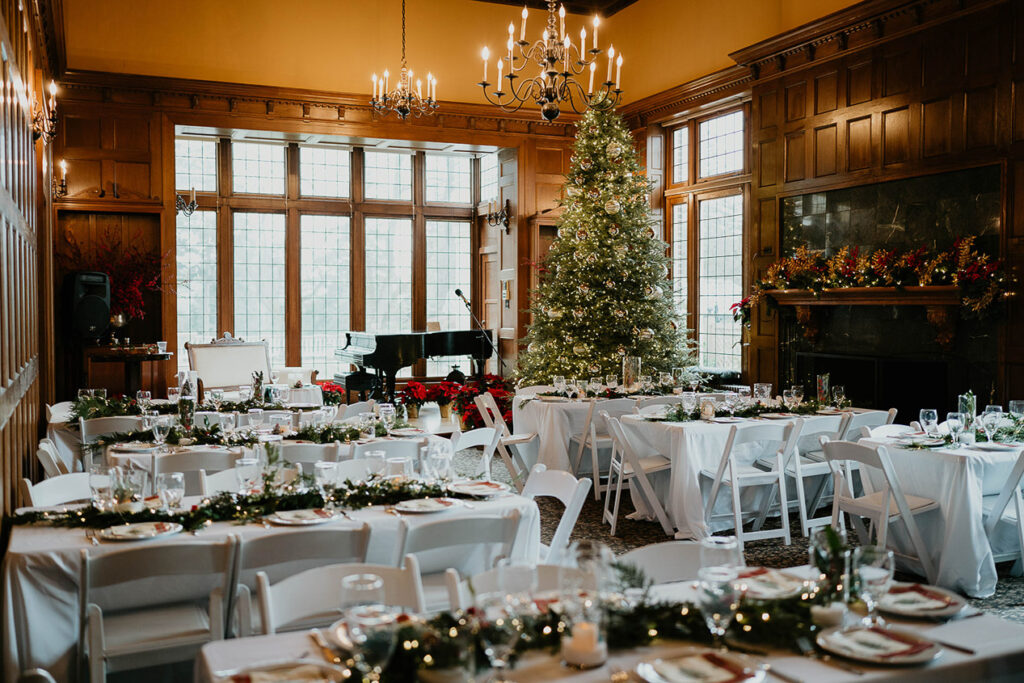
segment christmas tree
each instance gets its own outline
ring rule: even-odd
[[[619,116],[610,110],[591,110],[578,122],[578,131],[555,241],[545,259],[539,265],[539,287],[532,293],[532,320],[525,339],[526,348],[519,358],[518,373],[524,383],[549,383],[555,375],[578,378],[620,374],[623,356],[639,356],[644,375],[695,364],[692,344],[675,311],[672,300],[666,242],[657,238],[647,204],[650,186],[641,169],[631,136]]]

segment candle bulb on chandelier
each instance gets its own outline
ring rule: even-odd
[[[561,5],[559,10],[560,26],[560,35],[563,39],[565,35],[565,18],[566,12],[564,6],[565,5]]]
[[[383,77],[381,85],[381,92],[382,98],[386,98],[388,91],[389,70],[385,70],[383,73]]]
[[[583,59],[583,54],[586,49],[586,37],[587,35],[585,27],[582,27],[580,33],[580,45],[579,43],[580,58]]]
[[[48,100],[49,107],[52,111],[54,109],[56,104],[55,97],[57,91],[57,87],[54,81],[52,79],[48,87],[49,93],[49,102]]]
[[[61,175],[62,181],[66,180],[67,172],[67,162],[62,158],[59,163],[61,170]]]
[[[526,25],[528,13],[528,9],[525,5],[521,14],[522,20],[521,24],[520,41],[521,42],[525,41],[526,29]]]
[[[608,54],[608,59],[606,80],[607,84],[612,82],[612,69],[614,61],[615,53],[614,46],[610,46]]]
[[[373,92],[373,99],[378,99],[378,77],[376,73],[372,74]]]
[[[502,88],[503,61],[500,57],[497,61],[497,69],[498,73],[497,82],[497,91],[500,92]]]
[[[570,72],[569,65],[569,56],[570,54],[571,42],[570,38],[567,34],[564,38],[563,47],[564,72],[568,73]]]
[[[600,18],[596,15],[595,15],[592,22],[593,28],[593,49],[596,51],[598,48],[598,27],[600,23]]]
[[[513,39],[511,35],[508,40],[507,46],[508,50],[508,60],[510,65],[510,69],[512,69],[513,63]]]
[[[622,56],[620,53],[616,61],[616,68],[615,89],[619,90],[620,79],[621,73],[621,67],[623,60]]]
[[[508,57],[511,68],[513,56],[514,32],[514,25],[510,21],[509,28],[509,35],[507,43],[508,53]]]
[[[594,79],[594,75],[596,70],[596,62],[590,62],[590,70],[588,90],[588,95],[592,94],[593,90]]]
[[[489,49],[485,46],[482,50],[481,54],[483,62],[483,77],[482,82],[487,82],[487,71],[489,56]]]
[[[191,187],[190,196],[190,202],[193,204],[197,203],[196,202],[196,191],[194,187],[194,186]]]
[[[419,79],[416,80],[417,97],[421,99],[423,98],[422,93],[422,81]],[[429,84],[428,86],[428,92],[429,90]]]

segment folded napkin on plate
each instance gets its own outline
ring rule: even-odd
[[[775,570],[764,568],[740,569],[738,576],[746,587],[748,597],[773,597],[780,594],[790,593],[797,590],[802,586],[802,582],[794,578],[789,577]]]
[[[234,683],[285,683],[289,682],[302,683],[310,683],[320,681],[327,682],[333,680],[326,676],[324,670],[318,666],[306,664],[277,668],[265,671],[253,671],[234,675],[224,680]]]
[[[911,585],[893,587],[879,602],[882,607],[905,608],[920,610],[931,610],[944,609],[956,602],[948,596],[918,584],[909,584]]]
[[[704,683],[732,683],[743,680],[749,677],[748,671],[738,664],[715,653],[708,652],[677,658],[657,661],[653,666],[658,675],[671,683],[691,683],[697,681]]]
[[[332,512],[324,509],[307,509],[303,510],[293,510],[286,513],[278,513],[285,517],[300,520],[313,520],[323,518],[330,518],[334,516]]]
[[[884,658],[909,656],[926,650],[933,645],[929,642],[923,641],[878,627],[842,632],[837,632],[832,636],[837,640],[849,651],[864,655]]]
[[[428,498],[424,499],[416,499],[402,502],[403,507],[409,510],[430,511],[451,507],[455,502],[443,499],[435,499]]]

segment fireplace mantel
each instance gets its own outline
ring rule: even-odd
[[[925,306],[928,320],[936,330],[936,339],[943,348],[950,349],[955,335],[957,311],[960,304],[959,288],[954,285],[937,285],[933,286],[891,287],[856,287],[827,289],[817,292],[810,290],[767,290],[763,293],[770,297],[780,306],[794,307],[798,322],[802,325],[804,337],[815,342],[820,332],[820,315],[823,307],[836,306]]]

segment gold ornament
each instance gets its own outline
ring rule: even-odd
[[[557,320],[562,318],[563,314],[562,309],[554,308],[550,308],[547,312],[549,318]]]
[[[597,263],[597,258],[596,254],[591,253],[586,257],[586,261],[590,264],[594,264]]]
[[[578,285],[578,288],[581,293],[585,294],[589,293],[590,289],[590,286],[586,283],[582,283]]]
[[[618,235],[621,227],[619,223],[613,223],[609,228],[609,234],[614,237]]]
[[[585,345],[581,344],[577,344],[573,346],[573,352],[578,355],[583,355],[587,350]]]
[[[591,374],[595,374],[599,373],[601,369],[599,365],[595,364],[591,364],[588,368]]]
[[[573,310],[573,316],[577,319],[582,319],[585,315],[585,311],[582,309],[577,308]]]
[[[589,170],[592,166],[592,161],[588,158],[582,158],[579,163],[580,167],[585,170]]]
[[[617,158],[622,152],[622,147],[617,141],[611,141],[606,147],[606,152],[609,156],[613,158]]]
[[[615,309],[614,311],[614,315],[619,318],[624,318],[626,315],[626,311],[622,309]]]
[[[576,239],[580,241],[586,240],[588,236],[588,232],[584,229],[581,228],[576,231]]]
[[[654,332],[651,328],[646,328],[640,331],[640,338],[646,341],[648,341],[654,338]]]
[[[618,355],[622,356],[626,356],[627,350],[623,345],[622,347],[621,345],[617,347],[617,351]]]
[[[605,281],[605,285],[607,289],[615,289],[616,285],[614,280],[610,279],[609,279]]]
[[[621,209],[621,203],[614,198],[609,200],[605,203],[604,208],[607,213],[612,214],[618,213]]]

